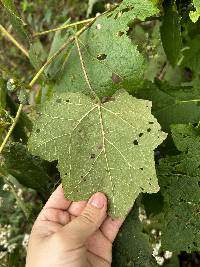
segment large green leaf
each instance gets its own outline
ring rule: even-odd
[[[6,10],[9,15],[10,19],[14,29],[15,29],[23,40],[29,40],[29,34],[25,26],[27,25],[25,23],[19,15],[17,10],[16,8],[13,0],[1,0],[2,3]]]
[[[82,35],[79,40],[83,57],[84,63],[93,87],[98,96],[103,96],[112,95],[117,89],[122,88],[131,89],[140,83],[144,73],[144,59],[138,50],[136,45],[127,35],[129,28],[129,24],[139,20],[143,21],[147,18],[157,13],[158,11],[150,0],[146,0],[142,1],[138,0],[125,0],[112,12],[100,16],[90,28],[84,33]],[[56,81],[55,90],[60,92],[67,91],[75,92],[80,91],[88,94],[87,85],[83,74],[79,57],[76,46],[75,45],[63,66],[62,64],[62,70]]]
[[[175,252],[184,251],[192,252],[190,251],[198,251],[200,248],[200,235],[199,231],[200,225],[199,209],[200,203],[200,171],[199,167],[200,163],[200,131],[198,127],[194,127],[191,125],[174,125],[172,128],[172,136],[178,149],[183,152],[180,155],[176,156],[167,157],[159,162],[158,170],[159,182],[161,189],[161,193],[163,194],[165,203],[164,210],[164,218],[162,229],[162,248],[168,250]]]
[[[159,125],[156,120],[151,114],[151,102],[145,101],[134,98],[123,90],[119,90],[110,100],[110,101],[100,105],[95,103],[88,97],[80,93],[64,93],[60,95],[55,95],[51,101],[45,103],[40,112],[40,116],[36,122],[28,145],[31,152],[49,161],[58,160],[58,168],[64,183],[65,196],[70,199],[76,200],[87,199],[96,191],[102,191],[107,194],[109,201],[110,214],[114,217],[124,216],[132,205],[140,192],[146,192],[153,193],[159,190],[157,182],[154,164],[154,155],[153,150],[165,139],[166,134],[162,133]]]
[[[148,234],[143,233],[143,226],[138,217],[139,214],[137,205],[135,206],[128,216],[119,233],[114,243],[113,252],[113,260],[112,267],[138,266],[145,267],[150,267],[150,262],[151,258],[152,250],[149,240]]]
[[[199,174],[196,176],[192,176],[188,174],[184,170],[184,166],[182,162],[183,158],[179,156],[172,156],[174,157],[167,158],[160,161],[158,172],[159,178],[159,183],[161,187],[161,191],[164,197],[165,202],[164,211],[164,217],[162,229],[162,245],[163,249],[175,252],[184,251],[196,251],[200,249],[200,232],[199,234],[200,223],[199,208],[200,202],[199,198],[200,192],[199,180],[200,182]]]
[[[172,65],[173,66],[175,66],[180,57],[181,45],[182,45],[181,32],[181,27],[179,15],[176,8],[176,4],[172,3],[175,1],[170,0],[172,1],[166,1],[164,5],[165,14],[164,15],[162,24],[161,29],[161,36],[163,47],[165,51],[167,58]]]

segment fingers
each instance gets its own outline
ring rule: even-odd
[[[105,237],[112,242],[114,241],[117,235],[119,230],[125,219],[125,218],[113,220],[109,217],[108,216],[101,226],[100,229]]]
[[[68,209],[69,214],[77,217],[78,216],[80,215],[83,210],[86,206],[87,202],[85,201],[81,201],[77,202],[72,202],[69,208]]]
[[[45,203],[44,209],[47,208],[51,208],[63,210],[67,210],[71,203],[71,201],[70,201],[66,199],[65,199],[63,190],[62,185],[59,185],[57,188],[50,197],[46,204]]]
[[[70,238],[73,243],[74,241],[74,245],[80,244],[84,244],[87,239],[98,229],[104,220],[106,216],[107,204],[107,200],[104,194],[102,193],[95,193],[90,199],[87,204],[85,208],[79,216],[64,227],[63,228],[63,232]]]

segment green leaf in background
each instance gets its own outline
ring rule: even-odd
[[[58,166],[63,182],[66,197],[73,200],[80,200],[87,199],[95,192],[102,191],[107,194],[109,201],[109,213],[114,217],[120,217],[125,215],[132,206],[140,192],[146,192],[151,193],[159,191],[154,164],[154,149],[166,138],[166,134],[161,131],[160,126],[151,114],[151,103],[147,101],[136,99],[123,90],[119,90],[109,101],[100,105],[95,103],[88,97],[80,93],[64,93],[59,95],[55,95],[51,101],[45,103],[41,109],[39,117],[35,123],[33,131],[28,144],[31,153],[49,161],[58,160]]]
[[[138,217],[139,215],[138,208],[136,204],[128,216],[116,239],[114,243],[113,252],[113,260],[112,267],[138,266],[143,266],[148,267],[150,266],[150,262],[152,251],[152,249],[149,241],[149,237],[143,231],[143,226]]]
[[[119,88],[133,89],[136,86],[142,82],[145,66],[143,57],[138,50],[136,44],[127,36],[127,32],[129,29],[129,24],[137,20],[143,21],[148,17],[155,15],[158,11],[157,9],[150,0],[145,0],[141,2],[140,0],[124,0],[121,5],[112,12],[100,16],[90,28],[84,33],[82,35],[79,40],[85,66],[92,85],[97,95],[101,97],[111,95]],[[76,46],[75,45],[63,66],[62,64],[62,70],[57,78],[55,85],[55,91],[59,92],[70,91],[75,92],[80,91],[88,94],[87,84],[85,80]]]
[[[169,1],[165,1],[164,6],[164,12],[165,12],[160,30],[161,30],[161,38],[163,46],[164,49],[168,60],[172,66],[175,66],[178,61],[180,58],[180,53],[182,45],[181,30],[180,18],[175,3],[172,2],[175,2],[171,0]]]
[[[190,68],[196,75],[200,74],[200,39],[200,35],[196,35],[187,45],[188,45],[188,49],[186,49],[183,53],[184,57],[182,62],[182,66]]]
[[[153,115],[157,118],[163,129],[170,132],[170,125],[177,123],[194,123],[199,122],[200,116],[200,106],[198,101],[192,101],[195,99],[200,99],[199,90],[189,86],[181,87],[182,86],[173,87],[166,83],[160,83],[154,84],[150,83],[146,83],[143,88],[137,91],[134,95],[137,97],[150,100],[153,103],[152,110]]]
[[[36,70],[39,70],[42,65],[43,65],[46,58],[47,57],[46,52],[38,38],[37,40],[32,43],[29,50],[29,54],[30,62]]]
[[[56,59],[56,60],[51,63],[45,72],[48,76],[49,78],[53,79],[57,77],[58,73],[63,67],[64,66],[70,51],[71,45],[65,49],[61,53]],[[57,31],[54,36],[53,41],[51,45],[50,52],[48,58],[49,58],[61,48],[63,44],[67,42],[68,39],[72,33],[72,30],[66,29],[68,30]],[[67,20],[62,26],[69,24],[69,20]]]
[[[200,235],[199,231],[200,225],[200,219],[199,212],[200,201],[199,197],[200,193],[200,186],[199,175],[200,173],[196,176],[189,175],[183,168],[184,166],[182,162],[184,156],[174,156],[165,158],[160,161],[158,169],[159,183],[161,187],[161,193],[163,194],[165,203],[164,210],[164,217],[162,229],[162,247],[163,249],[175,252],[184,251],[190,252],[193,251],[199,251],[200,247]]]
[[[36,190],[39,194],[40,193],[44,201],[49,198],[50,192],[51,179],[47,172],[48,168],[50,168],[49,164],[33,156],[27,151],[26,147],[19,143],[13,143],[2,152],[3,159],[3,167],[12,175],[23,185]]]
[[[200,225],[199,209],[200,203],[200,171],[199,167],[200,163],[200,130],[198,126],[196,127],[189,125],[180,124],[180,125],[172,125],[172,136],[177,147],[182,153],[177,156],[168,157],[160,160],[158,168],[159,183],[161,187],[161,193],[163,194],[165,203],[164,210],[164,218],[162,230],[162,245],[164,249],[175,252],[184,251],[198,251],[200,248],[200,235],[199,231]]]
[[[197,22],[200,16],[200,0],[193,0],[193,4],[195,9],[197,10],[195,11],[191,11],[189,15],[190,15],[190,18],[194,23]]]
[[[11,23],[12,23],[13,27],[18,33],[22,40],[26,40],[29,41],[29,34],[25,27],[26,25],[25,23],[19,15],[13,0],[1,0],[2,3],[6,10],[9,15]]]

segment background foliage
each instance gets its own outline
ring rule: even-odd
[[[78,1],[26,1],[0,0],[0,23],[17,41],[24,50],[20,51],[0,27],[0,143],[2,143],[12,123],[20,103],[24,104],[23,109],[10,139],[0,156],[0,258],[2,266],[24,266],[25,248],[32,224],[44,202],[60,181],[60,175],[56,167],[57,162],[50,163],[30,154],[27,148],[27,142],[37,115],[37,104],[41,105],[52,96],[53,92],[74,91],[81,91],[88,94],[76,47],[71,42],[48,67],[33,86],[29,84],[32,78],[40,68],[76,31],[81,29],[82,25],[37,36],[36,33],[92,17],[112,9],[112,15],[101,15],[92,26],[80,36],[79,40],[83,57],[92,86],[96,89],[103,102],[110,100],[110,96],[118,89],[124,88],[132,95],[138,98],[152,101],[152,112],[168,136],[167,140],[155,150],[156,171],[159,180],[160,190],[157,194],[140,194],[131,212],[117,237],[113,252],[113,266],[136,266],[140,267],[161,266],[199,266],[200,262],[197,253],[200,249],[200,190],[200,155],[199,151],[200,137],[199,121],[200,115],[200,19],[200,0],[162,0],[142,1],[124,0],[120,6],[114,6],[121,1],[90,0]]]

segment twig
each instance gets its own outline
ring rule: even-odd
[[[44,35],[49,33],[54,32],[65,29],[79,25],[84,24],[90,22],[94,20],[94,18],[92,18],[84,20],[69,24],[65,25],[55,28],[45,31],[41,32],[37,32],[33,34],[33,37]]]
[[[91,85],[88,75],[86,71],[86,70],[83,59],[79,44],[77,36],[75,36],[75,40],[77,48],[79,55],[82,68],[85,78],[87,84],[91,92],[95,99],[96,97],[97,99],[97,96]]]
[[[3,149],[7,142],[10,137],[10,136],[12,132],[15,127],[18,120],[21,112],[22,110],[23,105],[21,104],[20,104],[16,115],[10,128],[5,138],[0,147],[0,154],[2,153]]]
[[[29,84],[30,87],[32,87],[49,64],[64,50],[67,46],[75,40],[75,38],[79,36],[92,25],[96,18],[94,18],[91,22],[86,25],[73,36],[72,35],[64,45],[54,54],[50,57],[47,61],[40,69],[33,78]],[[0,154],[1,154],[4,148],[12,133],[13,129],[14,129],[19,118],[20,114],[22,110],[23,105],[21,104],[20,104],[15,118],[14,119],[13,123],[10,128],[3,142],[0,147]]]
[[[28,58],[29,58],[29,55],[25,48],[20,44],[19,44],[17,40],[15,39],[14,38],[0,23],[0,30],[3,36],[5,35],[19,50],[21,50],[22,53]]]

